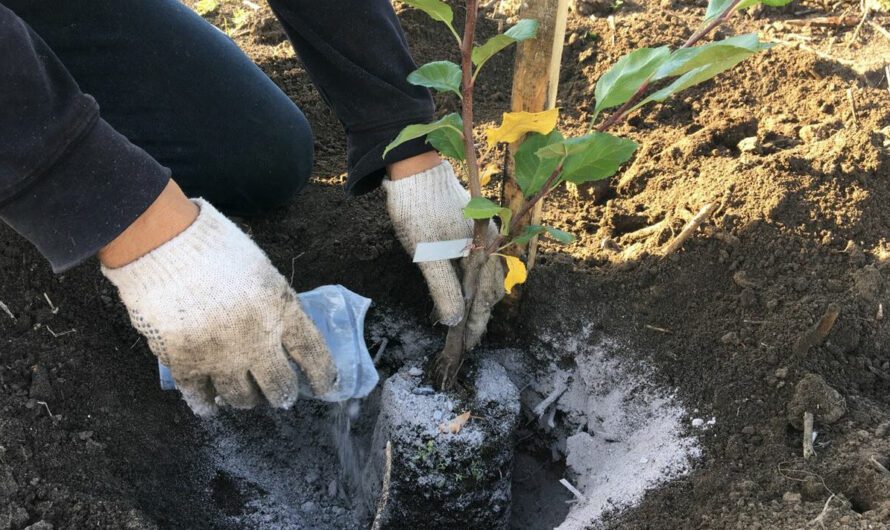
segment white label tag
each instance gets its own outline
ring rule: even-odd
[[[435,242],[426,242],[418,244],[412,261],[416,263],[423,262],[446,260],[468,256],[472,242],[472,238]]]

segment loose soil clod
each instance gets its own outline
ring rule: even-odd
[[[789,423],[799,430],[805,429],[804,417],[808,414],[816,421],[824,425],[830,425],[839,420],[846,413],[846,401],[841,394],[829,386],[821,376],[814,374],[806,374],[796,386],[794,395],[787,407]]]

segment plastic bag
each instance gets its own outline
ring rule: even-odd
[[[324,338],[331,353],[338,372],[338,376],[334,390],[323,396],[315,396],[309,393],[309,387],[301,373],[300,395],[331,402],[338,402],[353,398],[366,397],[378,382],[379,377],[364,340],[364,321],[366,313],[372,301],[353,292],[340,285],[326,285],[298,295],[302,308],[314,323]],[[171,390],[176,388],[171,374],[168,368],[159,362],[160,385],[163,390]],[[297,365],[292,363],[293,368],[299,372]]]

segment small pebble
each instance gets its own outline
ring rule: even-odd
[[[762,147],[757,137],[755,136],[742,139],[737,146],[740,152],[751,152],[758,153],[762,151]]]
[[[721,337],[721,342],[728,345],[731,344],[739,344],[740,340],[738,334],[735,332],[728,332]]]
[[[783,496],[783,501],[789,504],[799,504],[802,499],[801,493],[791,492],[786,492]]]
[[[700,418],[694,418],[691,423],[693,427],[694,427],[698,428],[703,426],[704,424],[704,420]]]
[[[784,379],[787,377],[788,373],[788,368],[782,367],[784,368],[780,368],[775,371],[775,377],[779,379]]]
[[[301,506],[301,511],[304,513],[311,513],[315,512],[316,508],[316,506],[314,502],[310,501],[305,501]]]
[[[435,392],[433,388],[428,386],[422,386],[412,389],[412,393],[416,395],[433,395]]]
[[[423,375],[423,371],[421,368],[417,367],[411,367],[408,371],[409,376],[418,377]]]

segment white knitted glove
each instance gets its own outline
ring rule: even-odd
[[[473,237],[473,221],[464,218],[462,211],[471,198],[455,175],[450,163],[446,161],[433,168],[410,177],[394,181],[384,180],[383,186],[387,194],[387,209],[397,236],[405,249],[412,257],[418,243],[453,240]],[[455,264],[447,260],[418,263],[425,278],[437,311],[440,322],[451,327],[462,321],[465,311],[465,305],[461,284]],[[504,295],[503,283],[504,271],[497,256],[492,256],[482,272],[479,290],[467,324],[467,347],[472,348],[478,343],[485,331],[492,308]],[[496,232],[496,226],[492,222],[489,230]],[[461,272],[464,263],[465,259],[461,261]]]
[[[262,251],[245,233],[207,202],[196,199],[200,212],[193,224],[173,239],[132,263],[116,269],[102,268],[103,274],[117,287],[135,328],[147,339],[149,347],[170,370],[178,389],[195,414],[210,415],[216,412],[216,396],[235,408],[251,408],[266,399],[272,406],[288,408],[298,398],[298,375],[289,362],[290,358],[299,365],[317,396],[327,393],[336,381],[336,368],[322,336],[302,309],[295,292]]]

